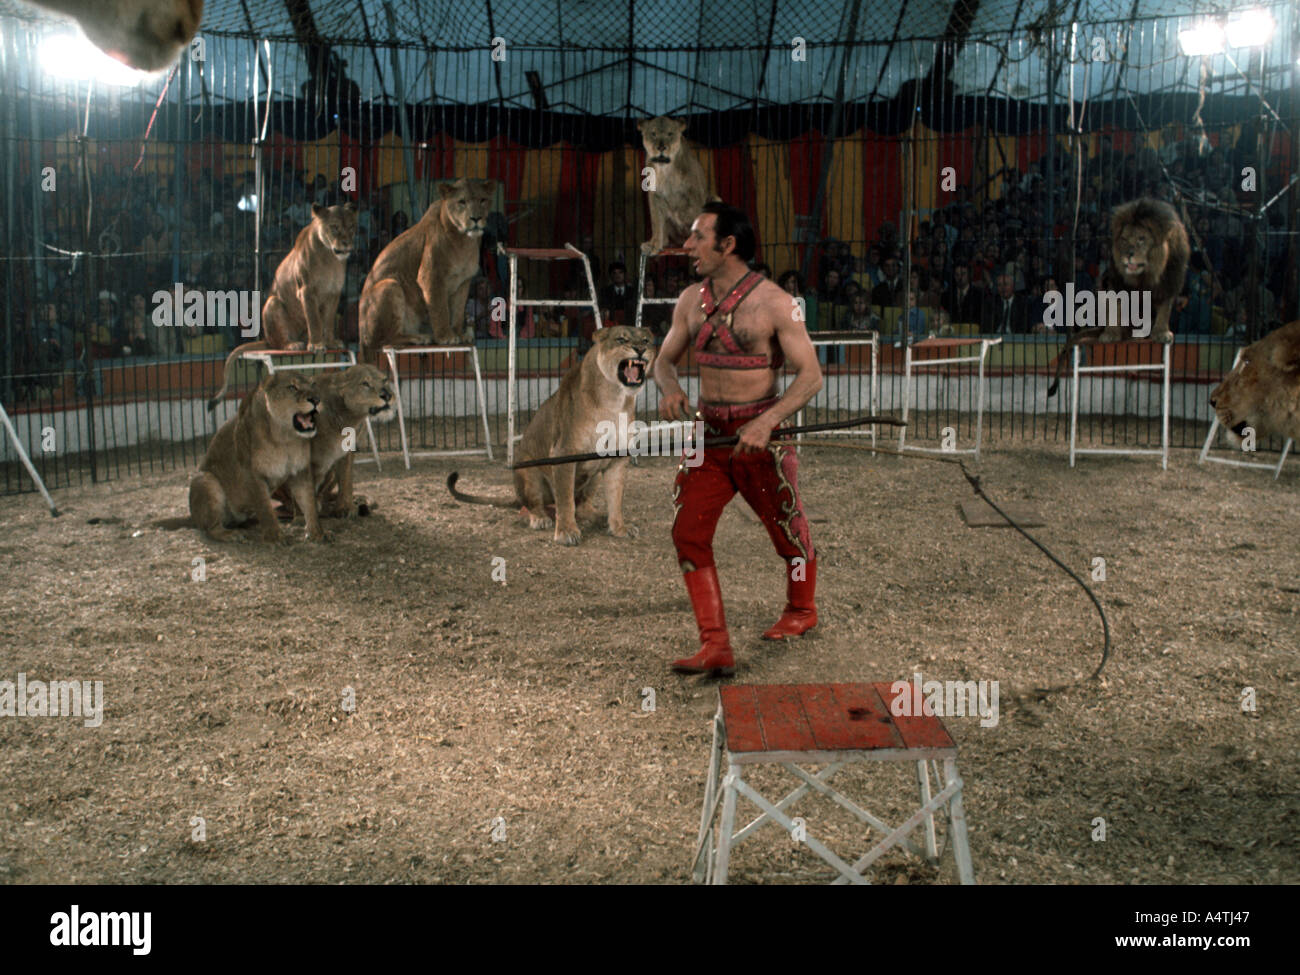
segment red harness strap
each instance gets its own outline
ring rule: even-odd
[[[707,317],[695,341],[696,358],[701,365],[717,368],[742,369],[769,368],[778,370],[784,365],[784,358],[780,350],[773,356],[745,354],[730,328],[734,310],[762,279],[760,274],[751,271],[744,276],[720,303],[716,304],[708,281],[701,285],[701,307]],[[726,350],[728,354],[703,352],[704,348],[715,335]]]

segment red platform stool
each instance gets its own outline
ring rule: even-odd
[[[956,767],[957,748],[939,717],[923,715],[922,701],[907,709],[912,716],[892,714],[893,684],[735,685],[721,687],[693,872],[695,882],[726,884],[732,847],[770,821],[793,834],[797,826],[785,812],[802,797],[815,790],[885,835],[873,848],[851,865],[806,832],[802,842],[838,872],[832,884],[867,884],[863,871],[890,849],[898,845],[936,866],[939,861],[935,830],[935,811],[944,810],[960,883],[975,884],[962,801],[963,784]],[[889,826],[830,785],[833,776],[849,764],[874,761],[915,762],[921,806],[897,828]],[[747,765],[780,764],[804,784],[773,804],[743,778]],[[735,827],[737,799],[743,797],[758,807],[762,814],[738,831]],[[924,830],[923,850],[907,838],[917,827]],[[816,775],[800,767],[801,763],[826,766]],[[931,772],[939,791],[931,793]],[[909,684],[901,695],[913,694]]]

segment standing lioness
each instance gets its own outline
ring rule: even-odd
[[[240,402],[238,413],[219,428],[189,486],[189,510],[195,526],[216,541],[239,540],[228,528],[257,519],[264,541],[285,542],[272,504],[271,493],[284,484],[305,516],[308,537],[315,541],[325,540],[318,521],[311,467],[311,440],[316,434],[317,404],[321,401],[313,381],[298,374],[282,372],[270,375]]]
[[[636,396],[648,375],[655,354],[654,335],[647,329],[613,325],[596,331],[594,348],[564,376],[557,391],[543,403],[524,432],[517,457],[522,460],[595,452],[602,436],[598,427],[603,421],[618,426],[619,414],[625,414],[625,424],[634,418]],[[582,536],[576,521],[576,506],[590,498],[600,477],[604,473],[609,534],[620,537],[636,534],[636,529],[623,521],[622,502],[628,457],[614,455],[580,463],[527,468],[514,473],[517,502],[526,509],[532,529],[551,527],[545,505],[554,504],[556,513],[554,541],[575,546]],[[449,475],[448,488],[457,500],[511,506],[456,491],[457,472]]]

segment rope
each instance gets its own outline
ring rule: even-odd
[[[1101,619],[1103,630],[1103,644],[1100,661],[1087,680],[1094,680],[1099,678],[1110,656],[1111,642],[1109,622],[1103,607],[1093,590],[1070,568],[998,506],[984,491],[980,476],[970,472],[962,459],[911,454],[880,447],[832,441],[815,441],[812,445],[861,450],[935,462],[957,465],[977,496],[981,498],[1022,535],[1038,548],[1046,557],[1074,580],[1087,594],[1096,608]],[[1061,692],[1082,682],[1076,681],[1043,688],[1033,688],[1033,694],[1037,696]],[[803,441],[802,446],[810,446],[810,441]]]

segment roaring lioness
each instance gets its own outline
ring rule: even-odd
[[[419,344],[427,326],[437,344],[459,344],[465,341],[464,318],[469,285],[479,268],[481,243],[497,186],[494,180],[459,179],[438,185],[441,200],[432,203],[420,221],[393,240],[379,255],[364,282],[359,309],[361,360],[378,364],[381,349],[387,345],[397,346]]]
[[[1278,436],[1300,441],[1300,320],[1277,329],[1246,348],[1237,365],[1210,394],[1210,401],[1222,426],[1227,430],[1234,445],[1238,446],[1247,426],[1254,428],[1259,437]]]
[[[631,422],[634,415],[636,396],[648,376],[655,354],[654,335],[647,329],[613,325],[596,331],[594,346],[580,363],[568,370],[556,392],[542,404],[525,431],[516,456],[520,461],[596,451],[600,435],[598,425],[604,420],[617,426],[620,412]],[[514,473],[515,498],[528,514],[531,529],[549,528],[553,522],[546,515],[546,504],[553,503],[556,511],[554,541],[568,545],[578,545],[581,535],[576,519],[576,507],[591,497],[597,482],[604,473],[609,533],[618,538],[636,534],[636,528],[623,522],[622,501],[628,458],[615,456],[586,462],[523,469]],[[506,502],[463,494],[456,490],[457,472],[448,477],[448,488],[457,500],[514,508]]]
[[[168,66],[195,35],[203,12],[204,0],[29,0],[34,4],[69,15],[76,19],[89,39],[112,57],[138,70],[155,71]]]
[[[340,294],[344,288],[346,264],[354,246],[357,227],[356,205],[350,202],[326,208],[318,204],[312,204],[312,221],[299,233],[294,246],[278,266],[272,286],[262,310],[263,339],[241,344],[231,351],[224,365],[222,386],[206,405],[210,412],[224,399],[229,384],[232,364],[245,352],[257,350],[314,351],[342,347],[335,328]]]
[[[396,415],[394,396],[389,376],[378,368],[364,363],[317,378],[316,383],[321,399],[318,422],[318,433],[311,443],[312,472],[320,515],[327,517],[352,517],[359,513],[358,504],[353,495],[352,472],[356,444],[360,439],[366,420],[385,423]]]
[[[317,433],[317,406],[321,400],[312,380],[299,374],[280,372],[266,376],[260,386],[242,399],[237,414],[219,428],[189,486],[189,506],[192,523],[215,541],[239,540],[228,528],[257,518],[264,541],[287,542],[277,521],[270,494],[285,483],[296,504],[304,513],[309,540],[325,540],[318,520],[311,470],[311,440]]]
[[[719,199],[710,193],[706,173],[681,135],[687,127],[685,122],[665,117],[638,121],[649,168],[653,169],[653,187],[648,191],[652,231],[651,240],[641,244],[642,253],[652,254],[670,246],[678,246],[684,243],[693,221],[699,214],[704,203]]]

